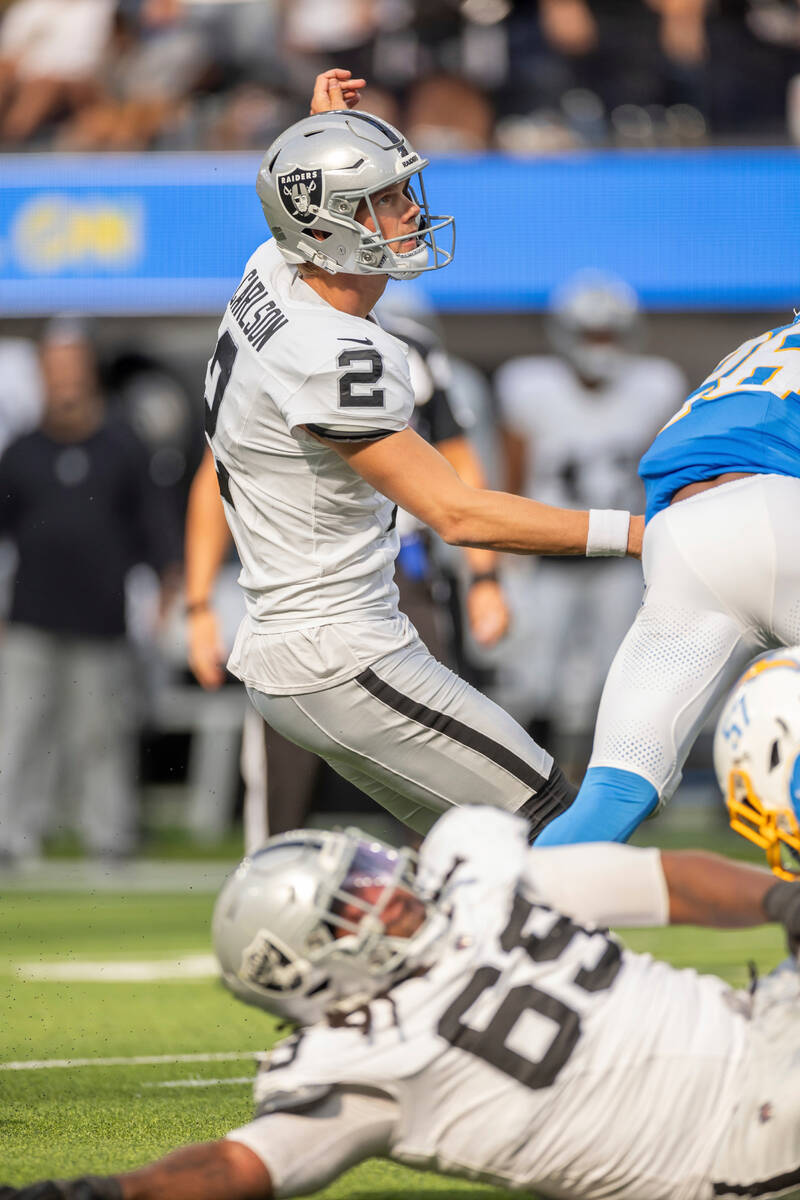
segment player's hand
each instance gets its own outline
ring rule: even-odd
[[[510,612],[501,586],[492,579],[478,580],[470,586],[466,598],[466,607],[469,626],[472,637],[479,645],[487,647],[495,645],[507,633],[510,623]]]
[[[641,558],[643,537],[645,525],[645,519],[643,515],[631,515],[629,528],[627,554],[636,558]]]
[[[215,690],[221,686],[225,677],[224,663],[225,655],[217,615],[210,607],[187,615],[187,638],[189,667],[199,683],[205,690]]]
[[[365,79],[352,79],[350,70],[339,68],[332,68],[318,75],[315,80],[310,109],[310,115],[316,115],[325,112],[357,106],[361,98],[361,91],[366,85]]]

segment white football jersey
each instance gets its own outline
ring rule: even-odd
[[[686,394],[685,379],[678,367],[663,358],[629,355],[619,375],[611,383],[595,388],[586,387],[568,363],[557,356],[530,356],[510,360],[496,373],[495,384],[502,424],[528,442],[523,494],[557,506],[643,508],[643,492],[637,478],[638,461],[643,451]]]
[[[225,312],[206,378],[206,433],[215,457],[226,513],[242,566],[239,581],[245,593],[248,633],[266,635],[349,622],[397,621],[397,597],[392,568],[399,547],[394,504],[361,479],[335,452],[305,431],[304,426],[331,439],[357,440],[384,436],[405,428],[415,405],[403,345],[374,322],[342,313],[320,299],[283,259],[272,239],[256,249]],[[231,668],[247,681],[278,691],[281,680],[263,678],[241,635],[237,642]],[[379,654],[399,643],[381,643]],[[329,670],[324,685],[335,682]],[[286,676],[287,687],[298,681]]]
[[[341,1145],[321,1122],[331,1176],[366,1153],[385,1153],[403,1162],[559,1196],[597,1200],[685,1200],[707,1198],[715,1153],[740,1098],[740,1068],[745,1056],[747,1021],[724,982],[629,952],[605,930],[553,910],[536,876],[547,877],[547,850],[527,850],[523,824],[507,814],[467,807],[449,812],[422,845],[419,882],[433,889],[444,880],[453,917],[429,970],[394,987],[389,995],[352,1014],[343,1026],[318,1025],[278,1047],[256,1082],[255,1100],[264,1116],[231,1136],[250,1144],[265,1160],[279,1196],[294,1194],[305,1150],[285,1140],[305,1135],[305,1146],[317,1145],[312,1125],[268,1124],[293,1107],[334,1096],[381,1094],[394,1102],[381,1146],[370,1143],[367,1116],[361,1141],[344,1133]],[[575,851],[584,865],[589,847],[559,847],[558,893],[563,894],[567,855]],[[372,1115],[377,1129],[386,1108]],[[336,1116],[328,1100],[327,1118]]]

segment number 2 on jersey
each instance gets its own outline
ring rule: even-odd
[[[379,352],[375,348],[362,350],[354,349],[345,349],[338,355],[337,367],[355,367],[359,369],[346,371],[339,377],[339,408],[383,408],[385,404],[384,389],[371,387],[368,391],[364,387],[378,383],[383,373],[383,361]],[[359,388],[359,393],[354,392],[354,388]]]
[[[476,1056],[531,1089],[541,1089],[551,1086],[568,1060],[581,1034],[581,1025],[579,1013],[554,996],[530,984],[517,985],[509,990],[485,1028],[476,1029],[461,1020],[483,993],[497,982],[502,972],[495,967],[485,966],[476,970],[465,988],[441,1017],[436,1031],[450,1044]],[[597,963],[591,968],[581,966],[571,982],[588,993],[603,991],[611,986],[621,967],[621,948],[601,932],[584,930],[565,916],[558,917],[548,933],[542,936],[531,933],[523,936],[522,931],[534,908],[543,909],[516,895],[509,923],[499,939],[502,949],[508,953],[521,946],[535,963],[557,960],[578,933],[604,939],[605,947]],[[508,1045],[508,1037],[525,1011],[537,1013],[556,1024],[556,1033],[540,1058],[535,1060],[519,1053]]]

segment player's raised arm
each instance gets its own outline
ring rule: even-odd
[[[316,76],[310,107],[310,116],[334,110],[357,107],[361,98],[361,90],[367,85],[364,79],[353,79],[349,70],[341,68],[332,68]]]
[[[374,487],[436,531],[446,541],[455,545],[476,546],[517,553],[580,555],[585,554],[640,555],[644,519],[612,510],[583,511],[558,508],[506,493],[474,488],[465,485],[444,458],[414,431],[409,428],[370,443],[328,442],[358,474]]]

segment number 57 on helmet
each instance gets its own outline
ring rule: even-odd
[[[732,828],[766,852],[767,861],[775,874],[785,879],[800,879],[800,646],[772,652],[755,661],[736,684],[721,713],[714,737],[714,760],[717,777],[725,799]]]

